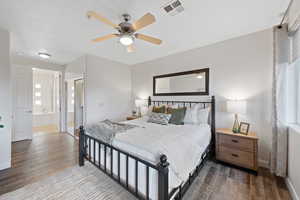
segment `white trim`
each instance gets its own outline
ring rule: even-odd
[[[269,169],[270,168],[269,163],[269,161],[265,160],[263,160],[259,159],[258,162],[258,166],[261,167]]]
[[[300,200],[300,199],[297,193],[296,192],[296,191],[289,177],[288,176],[285,180],[286,184],[291,195],[293,200]]]
[[[288,125],[289,129],[291,129],[296,133],[300,134],[300,125],[298,124],[290,124]]]
[[[7,161],[7,162],[0,163],[0,170],[6,169],[11,167],[11,161]]]
[[[25,135],[26,136],[22,135],[21,136],[19,135],[15,135],[13,139],[12,137],[12,142],[15,142],[27,140],[32,140],[32,138],[33,140],[32,135],[29,137]]]

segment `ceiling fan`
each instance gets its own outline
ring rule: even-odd
[[[163,42],[161,40],[153,37],[142,34],[135,32],[155,22],[155,17],[150,13],[146,14],[134,23],[132,25],[129,21],[131,20],[131,16],[128,14],[123,14],[122,16],[124,20],[124,21],[117,25],[101,15],[93,11],[89,11],[87,14],[88,19],[89,18],[93,18],[92,17],[114,28],[119,32],[115,34],[111,34],[91,40],[94,42],[100,42],[113,38],[119,38],[120,43],[125,46],[127,47],[127,51],[129,52],[133,52],[134,51],[133,47],[133,43],[135,39],[139,39],[155,44],[159,45]]]

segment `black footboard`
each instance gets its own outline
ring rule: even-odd
[[[199,164],[193,172],[191,172],[188,180],[184,183],[178,187],[174,189],[169,193],[169,165],[166,155],[161,155],[159,164],[155,165],[136,156],[128,153],[124,151],[88,135],[84,131],[83,127],[80,127],[79,146],[79,165],[83,167],[85,160],[87,160],[103,172],[110,176],[111,178],[139,199],[150,199],[149,194],[149,169],[156,170],[158,174],[158,200],[181,199],[186,192],[193,181],[198,174],[203,165],[207,158],[210,149],[209,146],[203,155]],[[133,186],[129,184],[129,159],[134,160],[135,164],[135,185]],[[142,164],[145,166],[146,174],[145,182],[139,183],[138,171],[139,167],[137,165]],[[121,164],[120,159],[121,155],[125,156],[126,160],[125,165],[126,174],[125,179],[122,180],[120,174]],[[147,190],[142,192],[139,189],[139,184],[145,184]],[[115,164],[113,157],[116,153],[117,157],[117,161]],[[107,166],[108,157],[110,157],[110,167]],[[114,173],[113,167],[117,165],[117,172]],[[104,161],[104,165],[100,164],[103,159]],[[101,147],[104,152],[103,155],[101,153]],[[100,156],[104,156],[103,158]]]
[[[149,173],[150,169],[157,171],[158,175],[158,194],[159,192],[158,200],[167,200],[169,195],[168,192],[168,180],[169,170],[168,168],[169,164],[165,155],[161,155],[160,161],[156,166],[151,163],[128,153],[124,151],[97,139],[86,134],[82,126],[80,130],[79,144],[80,148],[79,153],[79,165],[82,166],[84,165],[85,159],[87,160],[99,169],[108,175],[117,182],[123,187],[134,195],[139,199],[149,199]],[[129,185],[129,159],[134,160],[135,164],[135,186]],[[139,164],[143,164],[146,169],[146,181],[143,183],[139,183],[138,180],[139,180],[138,175]],[[122,155],[126,157],[126,167],[125,165],[126,173],[125,180],[122,180],[120,174],[121,164],[120,159]],[[146,191],[141,192],[139,189],[139,184],[146,184]],[[117,153],[117,163],[114,163],[113,155]],[[117,165],[117,173],[113,174],[113,169],[114,165]],[[108,155],[110,158],[110,166],[108,169],[107,165]],[[105,154],[101,155],[101,147]],[[104,160],[104,165],[101,164],[101,160]],[[96,152],[98,152],[98,156],[96,159]],[[101,158],[102,155],[105,158]]]

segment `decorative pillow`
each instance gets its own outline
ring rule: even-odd
[[[182,125],[184,124],[184,120],[186,112],[186,107],[181,107],[183,108],[172,109],[171,112],[171,117],[169,123],[177,125]]]
[[[167,125],[168,124],[171,117],[171,114],[159,113],[157,113],[153,112],[149,117],[148,121],[147,122],[159,124],[163,125]]]
[[[166,112],[166,108],[164,105],[159,107],[153,106],[152,112],[157,113],[165,113]]]
[[[172,114],[172,109],[177,109],[178,108],[178,104],[173,104],[175,105],[167,105],[166,110],[167,115],[168,114]]]

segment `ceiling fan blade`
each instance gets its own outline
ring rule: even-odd
[[[99,37],[95,39],[91,40],[94,42],[99,42],[113,38],[118,37],[118,34],[111,34],[101,37]]]
[[[109,20],[105,17],[100,15],[93,11],[88,11],[87,13],[87,17],[89,18],[93,17],[106,24],[110,26],[112,26],[112,27],[117,29],[119,26],[115,24]]]
[[[132,25],[134,30],[136,31],[141,29],[155,22],[156,21],[154,15],[150,14],[152,13],[148,13],[142,17]]]
[[[135,34],[135,36],[138,40],[139,39],[155,44],[160,45],[162,42],[162,40],[149,36],[142,34],[137,34],[139,33]]]
[[[134,52],[134,48],[133,45],[129,45],[128,47],[127,45],[127,52],[130,53]]]

